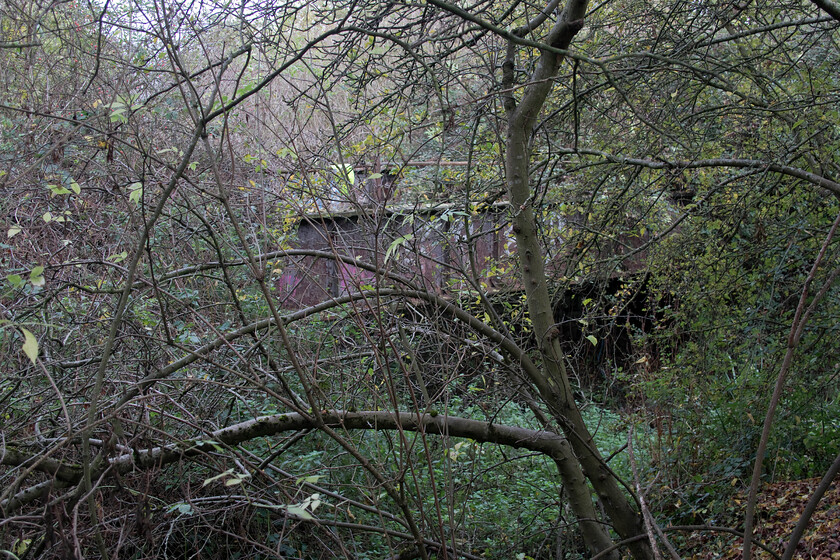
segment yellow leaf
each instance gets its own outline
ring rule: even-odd
[[[36,337],[28,330],[24,328],[20,328],[24,336],[24,342],[21,348],[34,365],[35,364],[38,356],[38,343]]]

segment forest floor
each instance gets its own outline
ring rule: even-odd
[[[790,535],[815,488],[819,482],[818,478],[796,481],[766,484],[760,493],[757,508],[758,520],[756,530],[756,540],[771,548],[781,557]],[[795,560],[840,560],[840,481],[836,481],[823,497],[817,510],[812,517],[805,535],[798,545]],[[692,534],[688,541],[693,553],[686,557],[691,560],[734,560],[742,557],[741,539],[728,534],[706,532]],[[734,516],[743,515],[746,499],[744,495],[732,497],[731,510]],[[771,559],[772,555],[758,549],[754,558]]]

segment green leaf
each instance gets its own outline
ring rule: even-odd
[[[121,262],[126,259],[128,255],[127,251],[124,251],[118,254],[114,254],[106,259],[115,263],[117,263]]]
[[[14,237],[16,235],[22,231],[21,227],[17,225],[13,225],[8,229],[7,233],[7,237],[10,238]]]
[[[24,328],[20,328],[24,336],[24,342],[22,346],[23,351],[35,365],[38,354],[38,343],[36,337],[28,330]]]
[[[294,160],[297,159],[297,155],[292,149],[288,148],[281,148],[276,151],[277,156],[281,157],[289,157]]]
[[[228,487],[241,484],[245,479],[250,477],[250,474],[246,473],[244,474],[240,474],[236,476],[232,477],[228,479],[224,482],[224,486]]]
[[[597,346],[598,342],[598,340],[595,336],[591,335],[587,335],[586,338],[593,346]]]
[[[11,553],[15,559],[26,554],[32,543],[32,539],[19,539],[14,541],[11,552]]]
[[[129,186],[130,191],[129,198],[130,201],[134,203],[138,205],[143,193],[143,188],[142,183],[137,182],[133,183]]]
[[[126,107],[116,107],[119,105],[124,105],[116,102],[111,105],[112,109],[112,112],[109,118],[111,122],[127,122],[127,118],[124,114],[126,111]]]
[[[31,270],[30,275],[30,281],[33,286],[40,287],[45,285],[45,280],[43,276],[44,268],[43,266],[37,266]]]
[[[391,243],[386,251],[384,259],[384,263],[387,263],[398,247],[405,244],[413,239],[413,234],[407,234],[400,237],[391,242]]]
[[[211,483],[222,478],[232,475],[234,471],[233,468],[231,468],[215,476],[208,478],[203,481],[202,487],[206,486]]]
[[[51,195],[54,196],[68,194],[72,191],[64,187],[58,185],[50,184],[47,185],[51,192]]]
[[[312,515],[308,513],[305,509],[299,506],[287,506],[286,509],[287,513],[305,520],[311,520],[313,519]]]
[[[11,274],[6,277],[6,278],[15,288],[20,287],[23,283],[24,282],[21,276],[16,274]]]
[[[70,189],[76,194],[80,194],[81,190],[81,188],[79,184],[75,181],[71,181],[70,185]]]
[[[299,485],[303,483],[309,483],[313,484],[318,482],[318,480],[323,476],[321,475],[312,475],[310,476],[298,478],[296,482]]]
[[[172,513],[177,511],[181,514],[186,515],[193,515],[194,511],[191,505],[186,503],[177,503],[171,505],[167,508],[166,513]]]

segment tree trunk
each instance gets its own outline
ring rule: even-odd
[[[508,120],[506,144],[506,180],[511,204],[513,230],[516,239],[522,283],[527,297],[528,309],[542,360],[541,377],[531,379],[550,411],[565,433],[579,462],[560,471],[567,487],[583,484],[581,470],[591,482],[618,534],[624,539],[644,534],[643,520],[634,503],[630,501],[606,466],[574,401],[554,320],[552,302],[549,294],[542,251],[538,240],[529,179],[530,139],[538,115],[553,85],[562,57],[549,49],[543,50],[521,100],[517,102],[514,97],[513,79],[515,63],[513,43],[510,43],[504,68],[505,104]],[[564,12],[545,40],[547,44],[558,49],[566,49],[581,28],[587,5],[587,0],[569,0]],[[597,553],[603,537],[598,532],[607,533],[602,527],[595,528],[582,523],[581,528],[593,553]],[[633,556],[638,559],[652,559],[652,550],[646,541],[638,541],[630,545]]]

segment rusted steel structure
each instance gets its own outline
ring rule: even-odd
[[[498,288],[503,280],[500,273],[513,248],[508,224],[507,205],[502,203],[467,210],[454,204],[446,204],[360,208],[339,212],[325,212],[306,215],[299,221],[295,248],[313,253],[297,256],[286,265],[277,286],[282,306],[289,308],[299,308],[379,285],[390,274],[396,274],[419,288],[440,293],[467,288],[471,282],[481,282],[485,288]],[[340,260],[334,257],[347,257],[373,266],[375,271]]]

